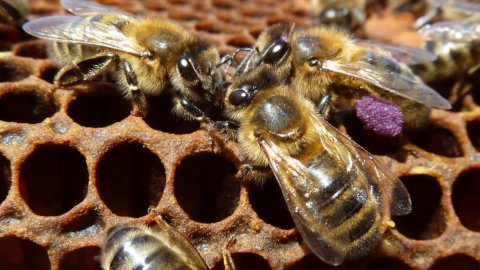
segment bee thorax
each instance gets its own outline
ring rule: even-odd
[[[297,109],[297,108],[287,97],[281,96],[274,96],[269,98],[260,106],[256,110],[254,114],[255,116],[251,121],[256,125],[265,128],[267,132],[275,135],[280,138],[288,138],[297,137],[303,128],[302,122],[299,121],[301,113]]]

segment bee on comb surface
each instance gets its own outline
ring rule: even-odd
[[[87,1],[62,0],[61,4],[76,16],[52,16],[36,19],[22,26],[25,31],[37,37],[53,41],[49,54],[61,67],[54,80],[55,84],[62,86],[68,86],[87,81],[106,71],[113,71],[122,90],[134,103],[134,114],[141,115],[146,114],[146,105],[145,94],[158,94],[171,84],[175,89],[175,111],[186,118],[201,118],[199,107],[208,108],[217,105],[221,96],[222,73],[216,68],[220,61],[218,53],[213,45],[191,33],[176,23],[158,16],[144,17],[137,17],[114,8]]]
[[[125,224],[112,227],[108,230],[102,252],[102,266],[104,270],[125,270],[129,269],[142,270],[170,270],[179,269],[208,270],[208,267],[198,252],[188,240],[188,239],[169,225],[162,218],[155,218],[156,226],[149,228]],[[224,252],[224,262],[227,270],[235,270],[232,259],[228,252]]]
[[[312,251],[322,260],[332,265],[340,265],[345,259],[363,256],[376,246],[382,235],[391,223],[390,215],[405,215],[411,211],[411,204],[408,192],[400,181],[369,153],[337,130],[318,114],[312,103],[277,79],[267,66],[262,66],[240,75],[228,89],[225,102],[226,113],[232,120],[239,123],[238,140],[245,164],[240,169],[240,176],[256,181],[262,181],[272,170],[279,184],[291,215],[303,239]]]
[[[378,42],[355,40],[345,32],[336,28],[319,26],[303,28],[290,25],[275,25],[265,30],[260,36],[255,50],[246,57],[239,65],[241,73],[262,65],[270,66],[278,79],[285,82],[292,81],[294,88],[308,99],[318,105],[325,95],[331,96],[332,103],[336,105],[340,101],[353,107],[355,102],[365,96],[370,95],[380,100],[386,99],[394,102],[401,111],[402,123],[409,129],[415,129],[424,125],[428,119],[430,108],[438,108],[449,109],[451,106],[448,101],[427,85],[417,76],[411,70],[407,64],[416,64],[435,60],[435,55],[426,51],[403,46],[390,45]],[[391,134],[386,130],[390,130],[389,125],[399,125],[393,122],[379,129],[381,135],[392,136],[397,136],[399,132]],[[383,107],[382,102],[376,102],[378,106]]]

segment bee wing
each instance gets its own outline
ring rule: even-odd
[[[475,2],[468,1],[454,0],[431,0],[432,4],[436,6],[438,6],[447,7],[453,9],[458,12],[464,13],[467,15],[475,16],[479,16],[480,14],[480,4]]]
[[[342,63],[335,61],[327,60],[322,65],[323,69],[335,72],[355,78],[374,85],[380,88],[402,97],[412,100],[430,107],[435,107],[443,109],[450,109],[451,107],[450,103],[435,91],[420,80],[416,80],[412,75],[390,71],[380,69],[364,61],[361,61],[349,63]]]
[[[382,196],[388,196],[391,206],[391,214],[396,215],[407,215],[412,211],[409,193],[401,181],[387,168],[371,154],[344,134],[328,123],[324,118],[313,115],[311,117],[317,132],[320,136],[321,143],[327,152],[342,161],[356,174],[360,175],[360,172],[365,172],[368,176],[369,181],[374,185],[378,185]]]
[[[157,237],[167,246],[176,248],[178,253],[182,253],[181,255],[190,260],[191,269],[207,270],[208,268],[205,262],[199,253],[191,243],[185,235],[178,231],[172,226],[167,223],[161,216],[155,218],[158,227],[153,227],[153,230],[157,232]]]
[[[446,41],[461,42],[471,42],[480,41],[480,22],[462,21],[441,21],[443,22],[438,22],[431,25],[428,25],[419,29],[419,33],[428,38],[434,40]]]
[[[134,18],[131,14],[124,12],[114,7],[105,6],[95,2],[82,0],[61,0],[61,5],[67,9],[67,10],[76,15],[84,16],[88,16],[100,14],[113,14],[124,17],[129,18]]]
[[[309,189],[315,190],[319,185],[316,179],[311,176],[307,167],[298,160],[286,155],[271,141],[265,138],[260,138],[259,143],[268,159],[271,168],[278,182],[290,213],[301,236],[313,253],[327,263],[334,265],[338,265],[343,262],[347,254],[345,250],[332,248],[328,243],[323,234],[327,229],[318,205],[320,202],[306,196],[308,193]],[[345,242],[346,238],[342,236],[336,241]]]
[[[408,65],[412,65],[431,62],[435,60],[437,57],[435,54],[423,49],[400,45],[384,43],[379,41],[371,40],[357,40],[356,42],[358,45],[372,49],[375,49],[379,48],[389,53],[391,57],[395,59]]]
[[[324,183],[326,178],[318,175],[328,174],[327,170],[315,173],[299,160],[284,154],[281,149],[268,139],[261,137],[259,143],[268,159],[270,166],[278,181],[292,217],[303,239],[314,253],[323,260],[333,265],[337,265],[343,262],[347,254],[347,250],[334,247],[337,242],[344,243],[350,242],[348,234],[333,235],[329,234],[331,218],[322,213],[324,207],[320,205],[329,199],[334,199],[335,194],[325,197],[325,190],[332,183]],[[411,203],[409,194],[402,182],[365,150],[329,124],[325,119],[313,114],[310,117],[320,138],[319,142],[333,160],[345,166],[347,173],[352,180],[365,179],[372,185],[370,197],[374,199],[376,204],[390,203],[390,213],[396,215],[404,215],[411,212]],[[339,211],[335,219],[347,220],[348,213]]]
[[[138,56],[142,56],[149,53],[147,50],[126,36],[121,32],[115,26],[89,20],[85,18],[77,16],[49,16],[30,21],[23,25],[23,29],[28,33],[39,38],[46,39],[53,41],[104,47]]]

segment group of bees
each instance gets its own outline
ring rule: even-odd
[[[426,84],[435,79],[456,76],[476,68],[479,62],[480,50],[476,43],[480,33],[478,21],[479,4],[463,1],[436,0],[420,1],[404,1],[397,9],[415,9],[421,3],[426,13],[415,24],[430,39],[423,50],[356,39],[339,27],[355,28],[365,17],[365,6],[372,1],[311,1],[318,10],[320,26],[301,27],[290,24],[273,25],[261,33],[254,47],[240,49],[233,54],[221,58],[215,47],[177,24],[160,17],[138,17],[114,8],[87,1],[61,0],[61,4],[74,15],[40,17],[23,25],[23,29],[31,35],[52,41],[49,54],[61,67],[53,82],[59,86],[66,87],[90,80],[107,71],[114,75],[125,96],[133,102],[133,114],[144,117],[148,106],[146,96],[158,94],[169,86],[175,88],[174,113],[178,116],[205,123],[209,132],[232,135],[240,146],[244,163],[239,169],[239,177],[261,183],[273,174],[278,182],[292,217],[303,240],[317,257],[332,265],[338,265],[347,259],[361,257],[377,245],[384,232],[392,226],[390,215],[406,215],[412,211],[409,194],[402,182],[373,156],[331,125],[326,119],[337,104],[360,110],[359,101],[368,99],[371,109],[363,109],[368,119],[383,122],[372,129],[385,136],[397,136],[403,128],[418,128],[427,120],[431,108],[451,109],[450,103]],[[156,227],[149,228],[123,224],[109,229],[102,251],[103,269],[207,269],[205,262],[186,238],[159,217]],[[21,1],[8,0],[0,2],[0,15],[18,23],[25,12]],[[222,108],[225,121],[213,121],[208,114],[214,108]],[[223,253],[225,269],[235,269],[233,262],[227,251]],[[377,115],[374,109],[387,109],[394,112]],[[459,24],[451,9],[464,15]],[[243,60],[235,61],[243,50]]]

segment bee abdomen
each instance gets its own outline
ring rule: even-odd
[[[152,234],[147,230],[143,230],[136,227],[121,227],[110,230],[104,249],[104,268],[107,270],[135,270],[184,269],[181,267],[186,267],[184,260],[177,255],[167,244],[164,240]]]
[[[323,188],[319,188],[318,199],[320,202],[318,208],[325,233],[324,237],[328,245],[343,250],[349,250],[349,254],[359,254],[370,249],[377,242],[381,218],[376,206],[376,191],[366,178],[357,179],[353,173],[348,171],[342,163],[332,159],[330,155],[324,152],[316,159],[314,167],[310,167],[313,173],[323,184],[328,183]]]
[[[436,55],[437,59],[431,62],[428,62],[412,66],[412,68],[416,74],[422,78],[427,83],[441,80],[453,77],[453,78],[458,77],[477,65],[480,60],[480,50],[477,43],[459,43],[444,41],[446,42],[438,41],[430,41],[426,43],[425,48]]]

